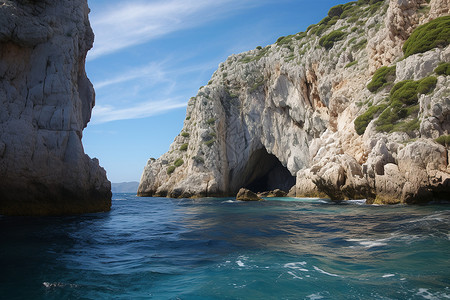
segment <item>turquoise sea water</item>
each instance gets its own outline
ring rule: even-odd
[[[196,199],[138,198],[131,194],[114,194],[112,212],[68,217],[33,218],[29,217],[0,217],[0,299],[450,299],[450,207],[446,205],[412,206],[370,206],[358,201],[342,204],[335,204],[319,199],[274,199],[263,202],[241,202],[219,198]]]

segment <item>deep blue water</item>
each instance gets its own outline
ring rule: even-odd
[[[138,198],[130,194],[114,194],[112,212],[69,217],[0,217],[0,299],[450,299],[450,207],[442,205],[416,206],[368,206],[356,201],[345,204],[335,204],[319,199],[284,199],[247,203],[215,198],[197,199]]]

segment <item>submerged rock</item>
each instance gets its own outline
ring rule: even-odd
[[[176,137],[168,152],[156,160],[149,160],[142,175],[138,195],[223,196],[235,195],[242,185],[254,190],[290,189],[295,183],[295,189],[290,192],[299,197],[328,197],[335,200],[368,198],[368,201],[414,203],[448,199],[450,171],[447,145],[439,145],[435,139],[450,134],[450,79],[448,75],[433,73],[437,65],[450,60],[450,47],[447,42],[439,40],[435,48],[411,55],[404,60],[403,45],[417,27],[439,17],[444,29],[450,13],[448,0],[387,1],[364,1],[351,2],[342,6],[342,14],[324,19],[304,32],[281,38],[274,44],[231,56],[221,64],[207,85],[200,88],[197,95],[189,100],[182,134]],[[175,161],[183,158],[184,164],[176,168]]]
[[[94,35],[89,24],[88,14],[89,10],[86,0],[42,1],[24,1],[15,0],[3,2],[0,6],[0,200],[0,214],[19,215],[49,215],[109,211],[111,204],[111,187],[104,169],[100,167],[97,159],[90,159],[84,152],[81,140],[83,131],[90,119],[95,100],[93,87],[85,73],[85,60],[87,51],[92,47]]]
[[[243,188],[241,188],[237,194],[236,199],[236,200],[245,201],[265,201],[253,192],[247,189]]]

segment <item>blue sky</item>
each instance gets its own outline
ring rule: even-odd
[[[83,141],[85,152],[92,157],[97,157],[112,182],[138,181],[149,157],[156,158],[166,152],[175,137],[181,130],[185,116],[186,105],[189,98],[196,95],[199,87],[206,84],[220,63],[231,55],[274,43],[278,37],[306,30],[309,25],[316,23],[326,16],[330,7],[348,1],[318,0],[313,1],[301,0],[130,0],[125,1],[111,0],[89,0],[91,25],[95,34],[95,42],[87,57],[86,69],[96,91],[96,103],[91,120],[84,132]]]

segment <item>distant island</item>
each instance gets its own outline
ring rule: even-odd
[[[132,182],[111,183],[111,188],[113,193],[137,193],[139,182],[132,181]]]

